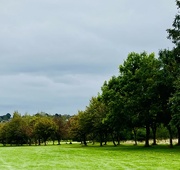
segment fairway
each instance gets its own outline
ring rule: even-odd
[[[59,146],[55,145],[41,146],[3,147],[0,147],[0,169],[7,170],[24,170],[22,169],[31,170],[51,170],[68,169],[77,170],[75,169],[84,170],[82,169],[91,170],[110,170],[133,169],[137,169],[141,170],[146,169],[163,169],[161,170],[168,169],[180,169],[180,147],[175,147],[172,149],[168,148],[168,146],[155,146],[148,148],[142,146],[122,145],[117,147],[111,146],[102,146],[104,147],[94,146],[90,145],[86,147],[76,144],[68,145],[70,144],[63,144]]]

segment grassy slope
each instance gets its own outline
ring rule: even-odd
[[[64,144],[59,146],[55,145],[43,146],[30,146],[16,147],[0,147],[0,169],[7,170],[5,169],[14,170],[26,169],[41,170],[66,169],[95,170],[102,169],[100,170],[105,170],[138,169],[153,169],[163,169],[161,170],[170,169],[174,169],[172,170],[180,169],[180,147],[176,147],[171,149],[166,146],[155,146],[148,148],[142,146],[122,145],[118,147],[108,146],[101,147],[95,146],[90,145],[86,147],[83,147],[78,144],[69,145]]]

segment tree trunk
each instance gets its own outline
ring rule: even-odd
[[[29,138],[29,146],[31,146],[32,142],[31,138],[30,140]]]
[[[92,143],[93,146],[95,144],[95,140],[93,138]]]
[[[153,125],[152,128],[153,137],[153,141],[152,145],[157,145],[156,138],[156,132],[157,128],[156,125]]]
[[[178,141],[177,145],[180,146],[180,127],[177,127],[178,137]]]
[[[85,146],[87,146],[86,137],[85,133],[83,136],[83,142]]]
[[[173,139],[172,135],[172,131],[170,126],[168,124],[167,130],[168,128],[169,134],[170,147],[171,149],[173,146],[173,144],[172,137]]]
[[[60,139],[58,139],[58,145],[60,145]]]
[[[117,146],[115,140],[114,141],[114,136],[112,132],[111,134],[114,146]]]
[[[120,145],[120,134],[117,130],[116,137],[117,141],[117,145]]]
[[[117,136],[117,145],[120,145],[120,138],[121,137]]]
[[[149,147],[149,138],[150,132],[150,128],[149,124],[146,124],[146,134],[145,143],[145,147]]]
[[[107,135],[108,136],[107,132],[105,132],[104,137],[104,145],[107,145],[107,137],[108,139]]]
[[[102,133],[100,133],[100,146],[103,146],[103,140]]]
[[[134,128],[133,127],[134,139],[135,144],[133,145],[137,145],[137,130]]]

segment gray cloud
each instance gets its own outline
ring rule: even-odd
[[[177,10],[174,2],[170,0],[165,1],[163,0],[154,1],[140,0],[135,3],[129,0],[115,0],[111,1],[105,0],[85,0],[19,0],[15,1],[11,0],[7,1],[4,0],[0,2],[0,19],[1,23],[0,32],[0,77],[1,81],[0,88],[0,105],[1,115],[18,109],[22,114],[28,112],[32,114],[41,111],[52,113],[62,113],[75,114],[78,109],[84,109],[88,103],[90,98],[98,93],[104,81],[109,79],[113,75],[118,75],[118,67],[126,58],[129,52],[133,51],[140,52],[144,51],[157,53],[160,49],[173,47],[170,41],[166,39],[167,34],[165,30],[170,28]]]

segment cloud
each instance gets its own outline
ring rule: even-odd
[[[33,110],[35,113],[39,111],[47,111],[56,108],[53,113],[56,112],[61,112],[61,107],[66,113],[71,112],[69,113],[73,114],[73,108],[76,108],[75,110],[82,109],[87,105],[89,100],[92,96],[97,94],[98,89],[102,84],[105,79],[101,76],[89,75],[66,75],[54,77],[53,78],[42,76],[38,76],[23,74],[19,74],[21,75],[1,76],[0,77],[3,83],[0,84],[0,88],[4,90],[1,94],[2,101],[1,104],[3,106],[7,109],[7,112],[13,112],[13,110],[18,110],[23,108],[23,112],[28,112]],[[84,105],[78,108],[77,108],[76,103],[83,103]]]
[[[175,2],[168,0],[151,1],[141,0],[135,3],[129,0],[116,0],[112,1],[106,0],[85,0],[26,0],[28,1],[19,0],[15,1],[11,0],[7,1],[4,0],[0,2],[0,18],[1,22],[0,35],[0,74],[1,82],[0,86],[1,92],[0,96],[1,106],[1,114],[18,110],[23,113],[25,112],[34,113],[38,111],[43,111],[51,113],[62,113],[75,114],[78,109],[83,109],[88,103],[90,98],[98,93],[104,81],[109,79],[113,75],[117,75],[119,66],[131,51],[140,52],[145,51],[158,53],[159,49],[172,47],[170,41],[166,39],[167,34],[165,30],[171,26],[176,10]]]

